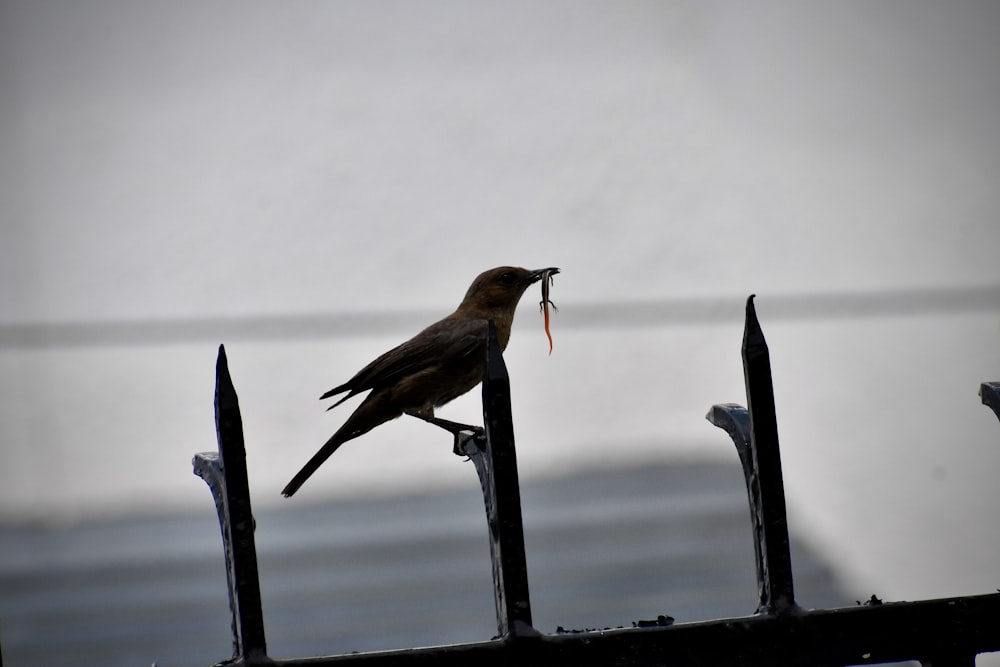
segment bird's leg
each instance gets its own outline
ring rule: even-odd
[[[470,441],[485,435],[485,430],[481,427],[473,425],[467,425],[435,417],[432,417],[424,419],[430,423],[438,426],[452,433],[454,437],[453,453],[458,456],[465,457],[467,456],[465,449],[467,443]]]
[[[485,430],[481,427],[477,426],[464,424],[440,418],[434,416],[421,411],[414,411],[405,413],[435,425],[453,434],[454,438],[453,452],[459,456],[466,456],[465,449],[465,445],[468,441],[485,434]]]

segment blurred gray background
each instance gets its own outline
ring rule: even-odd
[[[402,496],[460,493],[477,502],[473,470],[454,458],[447,435],[415,420],[400,419],[344,447],[291,501],[278,491],[354,406],[325,414],[316,397],[456,305],[475,274],[494,265],[558,266],[550,357],[533,289],[525,296],[507,354],[522,478],[539,488],[605,473],[638,490],[615,471],[736,465],[732,444],[703,418],[712,403],[745,402],[739,352],[744,298],[754,292],[771,352],[792,536],[832,567],[846,597],[904,599],[991,592],[998,586],[1000,430],[976,394],[980,382],[1000,379],[1000,5],[988,2],[441,2],[46,2],[1,0],[0,22],[0,550],[31,554],[56,539],[64,561],[73,562],[87,526],[132,526],[157,554],[205,538],[155,523],[196,515],[217,549],[209,496],[189,467],[193,452],[215,449],[212,397],[217,344],[225,343],[243,411],[254,503],[260,512],[303,517],[328,502],[387,502]],[[478,390],[439,412],[460,422],[481,420]],[[8,641],[22,609],[0,590],[0,640]],[[33,560],[21,554],[1,561],[9,583]],[[598,517],[605,497],[595,493],[587,502]],[[443,510],[429,525],[456,520]]]

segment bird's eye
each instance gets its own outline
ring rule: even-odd
[[[514,276],[511,272],[504,272],[500,277],[501,282],[505,284],[511,284],[515,281]]]

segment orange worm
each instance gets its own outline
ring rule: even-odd
[[[541,283],[542,299],[540,302],[540,308],[543,312],[544,316],[544,329],[548,339],[550,347],[549,354],[551,355],[553,348],[553,340],[551,335],[549,326],[550,320],[549,309],[549,305],[558,312],[558,308],[549,300],[549,287],[553,280],[553,276],[546,272],[542,277]]]

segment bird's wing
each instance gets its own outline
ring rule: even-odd
[[[403,378],[432,366],[453,364],[472,355],[484,356],[487,322],[481,319],[461,318],[446,318],[425,329],[409,340],[381,355],[366,366],[345,383],[325,393],[322,399],[347,391],[347,395],[328,408],[329,410],[355,395],[371,389],[393,385]]]

